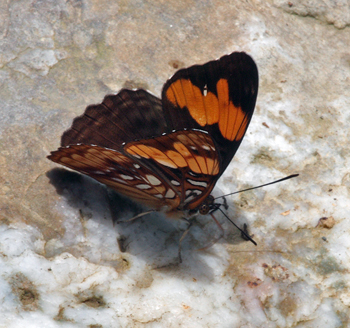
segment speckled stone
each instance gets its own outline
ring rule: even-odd
[[[118,0],[20,0],[0,2],[0,293],[0,327],[11,327],[306,327],[346,327],[350,325],[349,296],[350,245],[349,196],[350,181],[349,166],[350,67],[349,6],[348,1],[278,1]],[[124,87],[132,88],[143,87],[159,97],[164,82],[179,68],[202,63],[237,50],[251,54],[259,67],[260,87],[256,110],[241,148],[216,187],[218,195],[271,181],[293,173],[300,173],[298,178],[276,185],[228,197],[228,215],[241,225],[246,222],[257,243],[257,247],[241,239],[240,234],[220,216],[226,237],[207,250],[197,251],[218,234],[216,225],[208,218],[202,218],[184,240],[182,265],[177,264],[177,246],[182,224],[167,221],[158,213],[127,224],[113,225],[112,218],[130,218],[136,210],[134,205],[87,178],[59,168],[46,159],[47,154],[58,147],[62,132],[69,127],[73,118],[82,113],[87,105],[101,102],[105,94],[114,93]],[[318,224],[325,217],[333,218],[331,227]]]

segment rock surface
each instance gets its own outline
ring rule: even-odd
[[[350,39],[349,34],[350,6],[348,1],[225,1],[167,0],[148,1],[72,0],[24,0],[0,2],[0,167],[0,327],[291,327],[345,327],[350,325],[349,296],[350,243],[349,194]],[[259,67],[260,87],[256,110],[247,134],[235,158],[217,185],[216,193],[220,195],[271,181],[293,173],[300,173],[298,178],[272,186],[228,197],[228,215],[241,225],[246,222],[257,243],[257,247],[241,239],[238,232],[220,217],[226,236],[207,251],[195,251],[218,234],[216,225],[208,218],[202,218],[183,242],[183,264],[177,264],[177,246],[182,224],[164,219],[160,214],[149,215],[134,222],[112,226],[112,218],[130,218],[136,210],[134,205],[87,178],[59,168],[46,159],[47,154],[58,147],[62,132],[69,127],[73,118],[82,113],[87,105],[101,102],[105,94],[114,93],[123,87],[142,87],[159,96],[164,82],[179,68],[206,62],[237,50],[251,54]]]

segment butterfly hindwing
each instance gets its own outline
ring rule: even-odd
[[[258,91],[258,72],[255,64],[251,57],[244,53],[235,52],[203,65],[197,65],[177,71],[172,78],[167,81],[163,88],[162,97],[163,111],[169,127],[177,130],[185,128],[196,128],[208,131],[217,144],[222,158],[222,173],[228,165],[238,148],[248,127],[253,113]]]
[[[73,144],[92,144],[112,149],[120,150],[123,143],[139,139],[146,139],[167,132],[166,125],[163,115],[161,101],[156,97],[144,90],[135,90],[137,91],[123,89],[116,95],[112,95],[106,96],[101,104],[88,106],[84,114],[74,119],[73,123],[70,129],[63,133],[61,140],[61,146],[67,146]]]
[[[212,190],[219,175],[220,169],[219,157],[214,144],[209,135],[204,131],[193,130],[189,131],[180,131],[145,140],[127,143],[122,152],[98,146],[78,144],[60,148],[48,157],[53,161],[85,174],[129,197],[154,209],[170,211],[176,209],[193,209],[199,206]]]
[[[52,152],[48,158],[55,162],[87,175],[108,186],[120,193],[156,210],[162,210],[166,211],[178,206],[181,203],[179,198],[172,190],[162,178],[143,165],[138,164],[135,160],[125,155],[118,151],[97,146],[79,144],[60,148],[56,151]],[[170,194],[175,197],[164,197]]]
[[[164,179],[168,185],[172,185],[173,188],[179,196],[181,200],[179,206],[183,209],[193,209],[199,206],[202,201],[209,195],[215,184],[220,172],[220,163],[219,156],[214,143],[207,132],[198,130],[182,130],[151,139],[139,141],[131,142],[125,145],[124,152],[130,156],[134,157],[136,161],[148,167]]]

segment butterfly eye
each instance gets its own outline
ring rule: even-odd
[[[199,213],[202,215],[204,215],[208,214],[208,213],[210,209],[210,206],[209,208],[208,204],[202,204],[199,209]]]
[[[208,214],[211,209],[213,208],[214,202],[214,197],[211,195],[209,195],[204,202],[200,205],[199,209],[199,213],[203,215],[204,215]]]

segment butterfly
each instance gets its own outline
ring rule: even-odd
[[[134,90],[122,89],[118,94],[106,96],[101,104],[88,106],[84,114],[74,119],[71,128],[64,132],[61,139],[61,147],[47,156],[50,160],[87,175],[153,210],[165,212],[167,216],[177,218],[189,218],[198,213],[206,214],[214,207],[211,192],[232,159],[242,141],[253,115],[258,91],[258,71],[254,60],[244,52],[234,52],[213,61],[179,70],[164,84],[161,99],[142,89]]]

